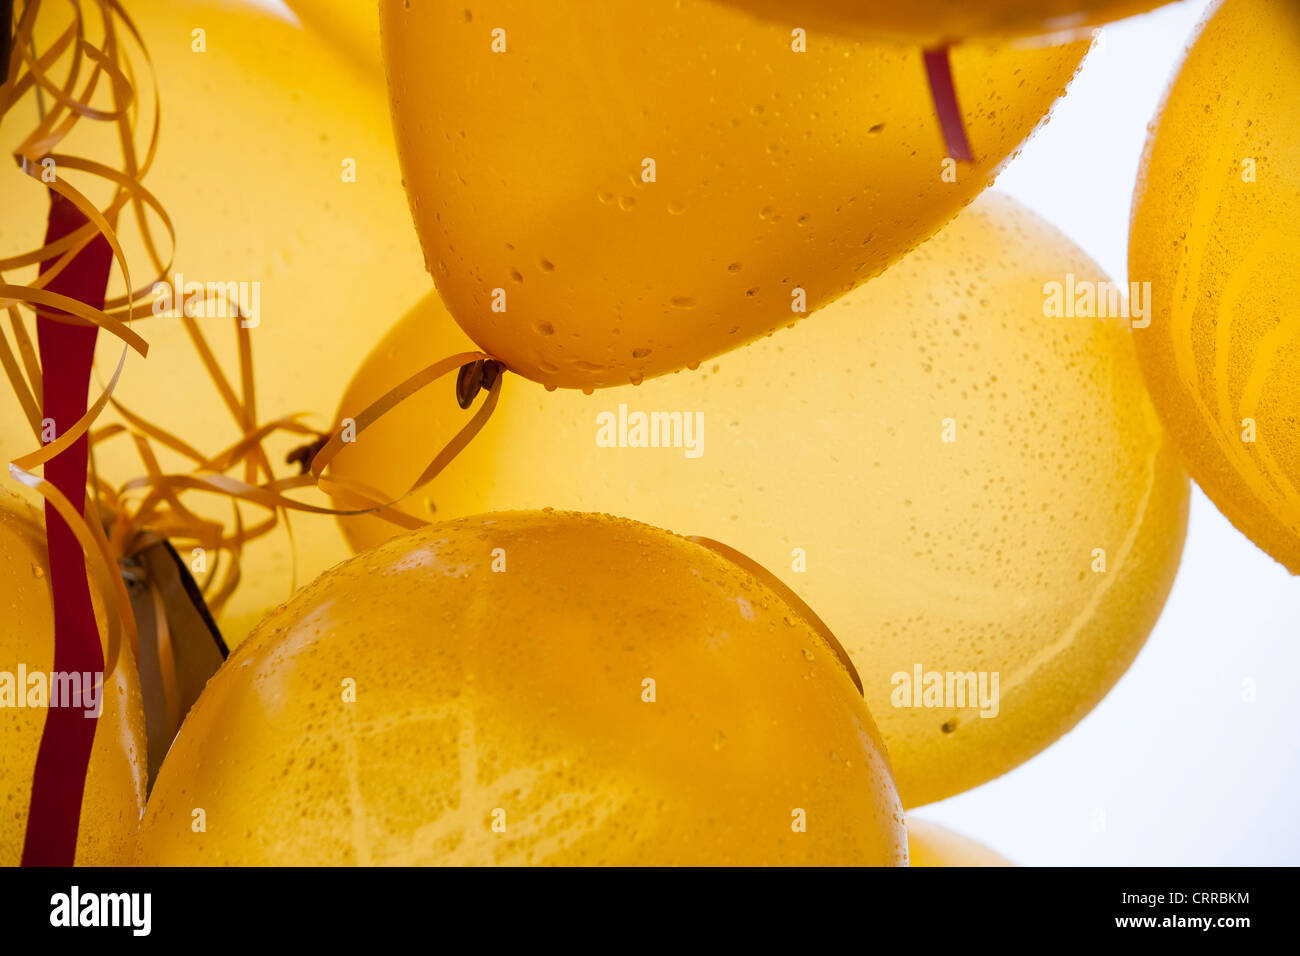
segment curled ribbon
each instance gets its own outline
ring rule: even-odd
[[[10,463],[10,475],[40,494],[68,526],[82,550],[103,601],[105,674],[113,672],[123,629],[134,643],[136,634],[119,576],[107,570],[116,563],[107,547],[95,501],[88,497],[79,511],[56,485],[32,472],[78,443],[107,405],[130,350],[147,355],[147,343],[127,325],[144,290],[133,290],[127,261],[112,224],[129,202],[143,223],[145,204],[156,210],[170,229],[160,203],[138,183],[156,151],[158,131],[156,93],[154,130],[141,165],[135,158],[135,89],[122,62],[119,25],[143,51],[138,31],[115,0],[98,0],[104,35],[99,47],[90,41],[81,2],[71,0],[72,20],[40,56],[34,52],[33,37],[42,2],[26,3],[7,49],[6,69],[0,91],[0,116],[7,116],[30,92],[36,96],[40,119],[12,154],[21,170],[74,208],[85,222],[32,252],[0,258],[0,308],[7,310],[17,347],[16,352],[0,334],[0,361],[34,433],[40,437],[40,397],[45,385],[31,337],[23,326],[19,305],[40,313],[42,320],[97,326],[123,341],[123,352],[108,387],[75,423],[39,449]],[[97,237],[106,242],[123,276],[127,293],[102,309],[95,308],[71,296],[50,291],[50,287]],[[124,167],[121,171],[74,156],[51,152],[83,118],[115,123],[123,146]],[[113,182],[113,196],[102,211],[63,176],[64,168]],[[4,271],[39,265],[39,274],[25,285],[4,281]],[[105,78],[113,105],[109,110],[90,104]],[[61,84],[51,79],[50,70],[66,59],[67,75]],[[84,86],[77,92],[85,64],[91,64]],[[111,304],[119,309],[118,316],[105,311]],[[44,96],[53,100],[50,110],[45,109]]]
[[[210,550],[216,555],[199,586],[207,610],[216,615],[238,588],[243,547],[283,526],[292,543],[291,513],[325,516],[374,514],[407,529],[427,523],[394,507],[435,478],[482,429],[498,402],[504,376],[501,364],[481,352],[464,352],[436,362],[385,394],[346,427],[327,435],[305,425],[299,412],[260,421],[254,388],[253,349],[247,318],[237,303],[230,303],[239,359],[233,375],[223,369],[198,322],[183,310],[178,318],[240,435],[232,444],[211,454],[138,414],[114,396],[130,351],[146,358],[149,344],[131,325],[156,284],[171,281],[176,230],[161,200],[141,183],[153,163],[159,144],[161,105],[148,49],[119,0],[66,0],[71,17],[38,52],[33,41],[40,12],[54,5],[28,0],[13,26],[8,62],[0,73],[0,118],[10,118],[20,105],[35,100],[38,118],[12,152],[17,167],[36,184],[76,210],[82,221],[36,248],[0,257],[0,309],[8,316],[8,330],[0,325],[0,366],[33,433],[40,442],[47,375],[22,313],[35,314],[39,321],[99,328],[123,344],[116,368],[97,396],[71,426],[10,463],[10,475],[42,497],[72,533],[99,601],[104,681],[122,659],[121,644],[125,639],[139,662],[141,638],[120,568],[160,541],[176,541]],[[403,494],[391,500],[373,488],[325,473],[335,456],[393,408],[455,370],[459,372],[458,399],[468,409],[480,389],[487,398]],[[122,293],[104,297],[100,308],[55,290],[93,242],[103,242],[122,277]],[[172,733],[182,718],[172,634],[157,586],[146,580],[152,591],[153,644]],[[116,129],[121,161],[112,164],[59,149],[80,121],[111,124]],[[89,473],[79,509],[72,494],[37,472],[84,439],[89,447]],[[140,459],[141,473],[116,483],[95,469],[95,449],[114,440],[131,440]],[[277,477],[264,444],[270,437],[288,433],[309,437],[301,474]],[[135,287],[117,227],[123,213],[134,218],[150,268],[151,280]],[[188,495],[199,492],[218,495],[231,503],[229,521],[203,516],[188,504]],[[100,208],[66,174],[111,186],[109,200]],[[313,486],[350,510],[311,504],[288,494]],[[161,447],[180,455],[192,468],[182,473],[165,472],[154,449]],[[130,47],[146,66],[153,97],[141,97]],[[38,272],[26,282],[10,281],[5,274],[32,268]],[[240,505],[266,510],[266,517],[249,523]],[[145,138],[138,142],[143,117],[152,114]],[[99,13],[97,39],[92,39],[92,12]],[[100,423],[110,406],[118,421]],[[167,240],[161,244],[154,232],[159,225]]]

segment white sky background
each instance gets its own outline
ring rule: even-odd
[[[1025,865],[1300,865],[1300,737],[1294,704],[1300,695],[1300,582],[1238,533],[1196,489],[1182,566],[1163,615],[1137,661],[1112,692],[1076,729],[1039,756],[1001,779],[920,811],[921,816],[952,826]],[[1072,238],[1116,280],[1125,280],[1131,195],[1147,131],[1166,85],[1210,0],[1185,0],[1171,7],[1108,27],[1050,122],[998,179],[998,186],[1042,214]],[[1253,682],[1254,700],[1246,700],[1248,682]],[[278,0],[259,0],[263,6],[280,7]]]

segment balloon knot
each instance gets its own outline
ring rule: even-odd
[[[286,455],[285,462],[290,465],[297,464],[300,470],[300,474],[304,475],[310,473],[312,461],[325,445],[329,439],[329,434],[322,434],[315,441],[296,447]]]
[[[456,395],[459,406],[463,409],[469,409],[480,390],[490,391],[498,376],[503,372],[503,366],[495,359],[481,359],[465,364],[460,368],[456,383]]]

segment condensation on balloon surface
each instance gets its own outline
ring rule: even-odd
[[[461,458],[402,507],[418,517],[454,517],[510,507],[557,507],[610,512],[726,542],[775,572],[820,615],[852,655],[865,685],[867,702],[888,745],[905,806],[915,806],[962,791],[1017,766],[1068,730],[1108,691],[1137,653],[1163,605],[1181,554],[1189,485],[1146,394],[1126,323],[1078,314],[1047,318],[1045,283],[1104,283],[1103,272],[1055,229],[1006,198],[989,194],[886,274],[800,325],[690,371],[592,395],[543,389],[511,376],[493,419]],[[435,392],[400,407],[336,459],[337,473],[396,495],[425,467],[430,449],[464,420],[449,394]],[[352,415],[431,359],[464,348],[464,337],[432,298],[401,322],[361,367],[339,413]],[[910,675],[932,673],[998,673],[1000,701],[995,718],[969,706],[894,706],[895,675]],[[677,415],[676,447],[635,447],[633,415]],[[396,531],[377,517],[344,521],[354,548],[373,545]]]
[[[1207,21],[1170,88],[1148,145],[1135,196],[1129,255],[1130,280],[1150,283],[1155,306],[1150,327],[1134,333],[1138,353],[1158,410],[1194,479],[1234,525],[1293,573],[1300,573],[1300,232],[1300,7],[1290,0],[1227,0]]]
[[[166,758],[152,794],[141,840],[143,863],[172,864],[900,864],[906,859],[903,817],[882,743],[848,673],[816,629],[760,579],[702,546],[647,526],[605,516],[533,511],[479,516],[425,528],[338,565],[264,620],[207,686]],[[206,808],[208,832],[191,831],[194,806]]]
[[[0,632],[0,804],[0,866],[17,866],[21,860],[37,754],[47,714],[49,679],[54,662],[54,611],[42,515],[24,500],[0,488],[0,606],[3,610]],[[130,647],[123,643],[117,666],[106,682],[87,773],[75,854],[78,866],[109,866],[125,864],[134,845],[145,803],[145,730],[139,683]],[[30,703],[33,684],[17,685],[20,672],[29,677],[43,673],[47,690],[42,707],[18,706],[17,693]]]
[[[709,0],[659,0],[638,4],[488,0],[469,11],[451,4],[381,4],[384,52],[404,179],[428,268],[451,313],[478,345],[520,374],[550,386],[589,388],[628,384],[688,366],[781,328],[877,274],[944,223],[984,188],[1060,97],[1089,44],[1025,48],[963,45],[952,53],[955,83],[976,164],[948,159],[919,49],[821,34],[797,52],[787,30]]]

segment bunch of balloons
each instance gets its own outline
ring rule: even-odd
[[[511,507],[552,507],[635,515],[660,526],[725,541],[773,571],[812,606],[848,649],[862,677],[868,704],[885,738],[905,805],[916,806],[958,793],[1011,769],[1071,728],[1123,674],[1156,620],[1177,569],[1186,521],[1187,481],[1146,393],[1129,328],[1086,315],[1044,319],[1041,277],[1074,275],[1079,283],[1105,281],[1102,271],[1056,230],[1006,197],[987,193],[933,239],[875,280],[800,325],[687,373],[593,394],[555,393],[513,381],[484,432],[439,478],[398,506],[413,517],[454,518]],[[425,448],[411,436],[437,435],[447,405],[435,393],[401,406],[335,460],[336,473],[396,496],[422,464]],[[362,365],[340,406],[339,420],[354,415],[434,356],[467,347],[436,298],[429,297],[401,321]],[[978,706],[897,706],[901,673],[920,695],[921,672],[997,672],[1001,705],[996,715],[980,718]],[[403,530],[375,515],[340,519],[353,549],[362,551]],[[611,444],[633,444],[634,415],[674,415],[666,443],[654,424],[645,429],[664,447],[605,447],[598,422],[608,420]]]
[[[1002,166],[1046,119],[1086,55],[1091,27],[1160,5],[1152,0],[288,2],[302,25],[217,0],[134,0],[129,14],[151,61],[159,104],[156,149],[139,177],[176,240],[163,264],[143,220],[105,223],[115,257],[155,265],[159,308],[129,324],[148,344],[90,409],[92,518],[145,602],[115,612],[111,595],[94,591],[96,620],[136,615],[103,685],[101,710],[77,823],[76,863],[178,864],[1007,864],[1006,859],[909,811],[969,789],[1017,767],[1074,727],[1124,674],[1157,620],[1180,562],[1189,504],[1187,469],[1237,526],[1300,573],[1300,11],[1289,0],[1222,0],[1190,50],[1152,132],[1138,188],[1130,250],[1130,281],[1151,283],[1142,323],[1122,307],[1120,288],[1050,223],[987,188]],[[26,499],[0,496],[0,595],[22,625],[0,635],[0,672],[48,673],[64,638],[42,517]],[[186,599],[232,653],[195,701],[175,696],[192,639],[143,554],[168,541],[196,582]],[[32,447],[48,395],[13,293],[1,358],[19,397],[0,400],[0,452],[17,461]],[[18,863],[42,738],[40,706],[1,727],[0,861]],[[16,178],[0,217],[0,275],[37,264],[9,250],[41,246],[48,198]],[[39,74],[41,58],[20,50],[0,99],[42,120],[20,77]],[[110,127],[85,133],[88,156],[121,148]],[[175,726],[160,728],[150,701],[166,683]],[[34,50],[58,50],[59,32],[39,21]],[[99,386],[122,343],[102,341]]]

